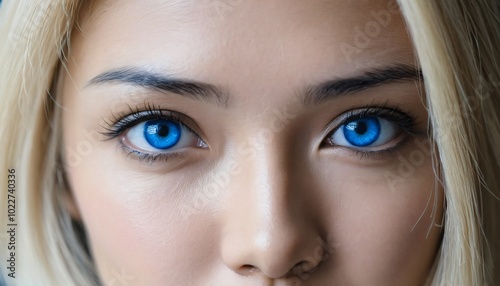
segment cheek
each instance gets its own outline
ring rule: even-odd
[[[335,174],[329,176],[330,182],[337,177],[338,183],[325,184],[322,188],[330,188],[329,202],[330,206],[329,225],[333,226],[331,237],[337,253],[332,255],[332,259],[338,267],[339,275],[361,279],[370,276],[370,281],[357,281],[363,285],[383,285],[389,283],[395,283],[399,285],[412,285],[421,280],[432,263],[436,252],[441,228],[434,226],[441,222],[443,197],[442,190],[436,189],[435,180],[430,157],[424,156],[425,160],[409,162],[409,153],[405,153],[388,164],[377,167],[346,166],[331,169]],[[355,275],[361,268],[366,275]],[[396,185],[392,180],[397,180]]]
[[[76,167],[69,169],[69,179],[86,229],[92,252],[100,276],[105,285],[112,284],[113,280],[131,278],[131,285],[161,285],[161,281],[186,281],[185,273],[195,272],[200,273],[208,270],[201,267],[208,262],[200,257],[199,253],[206,253],[206,249],[214,249],[215,240],[207,235],[214,227],[212,222],[201,216],[186,217],[184,206],[191,207],[185,203],[191,201],[188,194],[192,194],[201,187],[195,184],[180,184],[179,175],[163,175],[135,172],[123,166],[122,154],[105,145],[100,145]],[[184,176],[184,182],[192,181]]]

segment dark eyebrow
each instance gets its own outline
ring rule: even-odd
[[[334,79],[308,88],[304,91],[305,96],[303,100],[304,105],[316,105],[339,96],[351,94],[382,85],[395,82],[414,81],[419,81],[423,80],[423,76],[421,70],[409,65],[392,65],[390,66],[381,68],[377,68],[365,72],[361,75],[347,78]]]
[[[219,107],[227,108],[229,101],[229,96],[220,89],[213,85],[194,81],[181,79],[165,75],[136,68],[119,68],[104,72],[91,79],[86,86],[115,82],[129,84],[163,92],[169,92],[181,95],[192,99],[201,100],[215,105]],[[409,65],[400,64],[381,68],[376,68],[365,72],[358,76],[346,78],[335,79],[306,88],[303,94],[303,105],[316,105],[339,96],[351,94],[388,83],[408,81],[417,81],[423,79],[421,70]]]
[[[218,88],[212,85],[188,80],[180,79],[157,73],[139,69],[137,68],[119,68],[101,73],[87,82],[86,86],[108,83],[123,83],[141,87],[162,92],[169,92],[184,96],[188,98],[205,101],[220,107],[227,107],[229,98],[226,93],[225,93]]]

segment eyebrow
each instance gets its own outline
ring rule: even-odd
[[[309,87],[304,91],[303,104],[306,105],[317,105],[340,96],[347,95],[363,91],[364,90],[386,84],[398,82],[417,81],[423,81],[423,75],[420,69],[406,64],[398,64],[385,67],[377,68],[365,72],[357,76],[346,78],[335,79]]]
[[[86,86],[103,84],[108,83],[120,83],[138,86],[148,89],[163,92],[168,92],[180,95],[189,98],[206,102],[221,107],[227,107],[229,99],[226,93],[215,86],[210,84],[176,78],[166,75],[136,68],[119,68],[101,73],[87,82]]]
[[[109,83],[119,83],[128,84],[162,92],[168,92],[180,95],[189,98],[206,102],[220,107],[227,108],[230,99],[226,92],[219,88],[213,85],[205,83],[177,78],[155,72],[135,68],[125,67],[104,72],[91,79],[85,86]],[[312,86],[306,88],[303,93],[302,105],[318,105],[326,101],[345,95],[356,93],[364,90],[382,85],[396,82],[419,81],[423,79],[421,70],[412,66],[404,64],[398,64],[369,70],[359,75],[351,77],[335,79]]]

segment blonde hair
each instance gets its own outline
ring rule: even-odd
[[[435,274],[430,278],[432,285],[500,285],[500,273],[492,268],[500,264],[500,202],[500,184],[496,176],[500,175],[500,102],[500,3],[496,0],[463,1],[459,0],[399,0],[400,7],[413,41],[418,60],[424,75],[430,121],[439,158],[436,170],[444,186],[446,203],[443,240],[436,262]],[[62,198],[67,195],[61,163],[60,116],[55,95],[58,69],[65,69],[65,55],[69,51],[70,35],[77,22],[76,18],[83,1],[71,0],[6,0],[0,7],[0,39],[7,39],[0,47],[0,96],[1,100],[0,113],[2,127],[0,131],[0,196],[6,199],[7,173],[12,167],[16,169],[17,254],[16,279],[7,279],[20,285],[95,285],[100,283],[75,226],[63,205]],[[6,216],[0,215],[2,228],[7,224]],[[0,207],[2,214],[7,211],[4,202]]]
[[[491,285],[499,285],[500,276],[498,271],[493,271],[493,265],[500,266],[500,235],[498,231],[500,224],[500,185],[497,177],[500,173],[500,122],[499,118],[500,104],[500,2],[483,0],[475,1],[444,0],[436,1],[413,0],[400,1],[400,6],[404,15],[415,46],[424,76],[434,140],[438,147],[446,200],[445,226],[440,259],[434,281],[435,285],[485,285],[489,281]]]

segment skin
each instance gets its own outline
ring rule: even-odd
[[[391,13],[391,20],[358,52],[346,56],[342,43],[356,47],[354,29],[375,20],[369,12],[388,11],[392,4],[386,1],[234,1],[224,6],[218,6],[222,1],[207,1],[114,0],[83,7],[79,20],[79,28],[73,32],[67,74],[61,75],[63,142],[67,176],[72,194],[67,206],[74,218],[83,222],[94,261],[103,285],[268,285],[422,285],[429,274],[440,242],[443,198],[441,189],[437,189],[426,134],[428,116],[419,92],[421,85],[409,80],[388,83],[332,98],[317,105],[303,105],[304,89],[319,82],[355,76],[376,68],[400,64],[414,65],[415,60],[411,43],[400,15]],[[130,108],[143,110],[145,103],[184,114],[197,123],[190,126],[207,145],[202,147],[194,145],[177,150],[179,155],[164,161],[141,160],[119,147],[129,142],[123,134],[111,140],[103,134],[116,117],[130,114]],[[361,155],[348,146],[324,146],[325,139],[338,125],[338,118],[348,110],[365,108],[374,104],[398,109],[415,117],[416,127],[423,135],[402,134],[376,150],[388,149],[404,141],[399,148],[390,152]],[[118,82],[88,84],[98,74],[122,67],[131,67],[216,86],[224,92],[225,101],[221,104]]]

